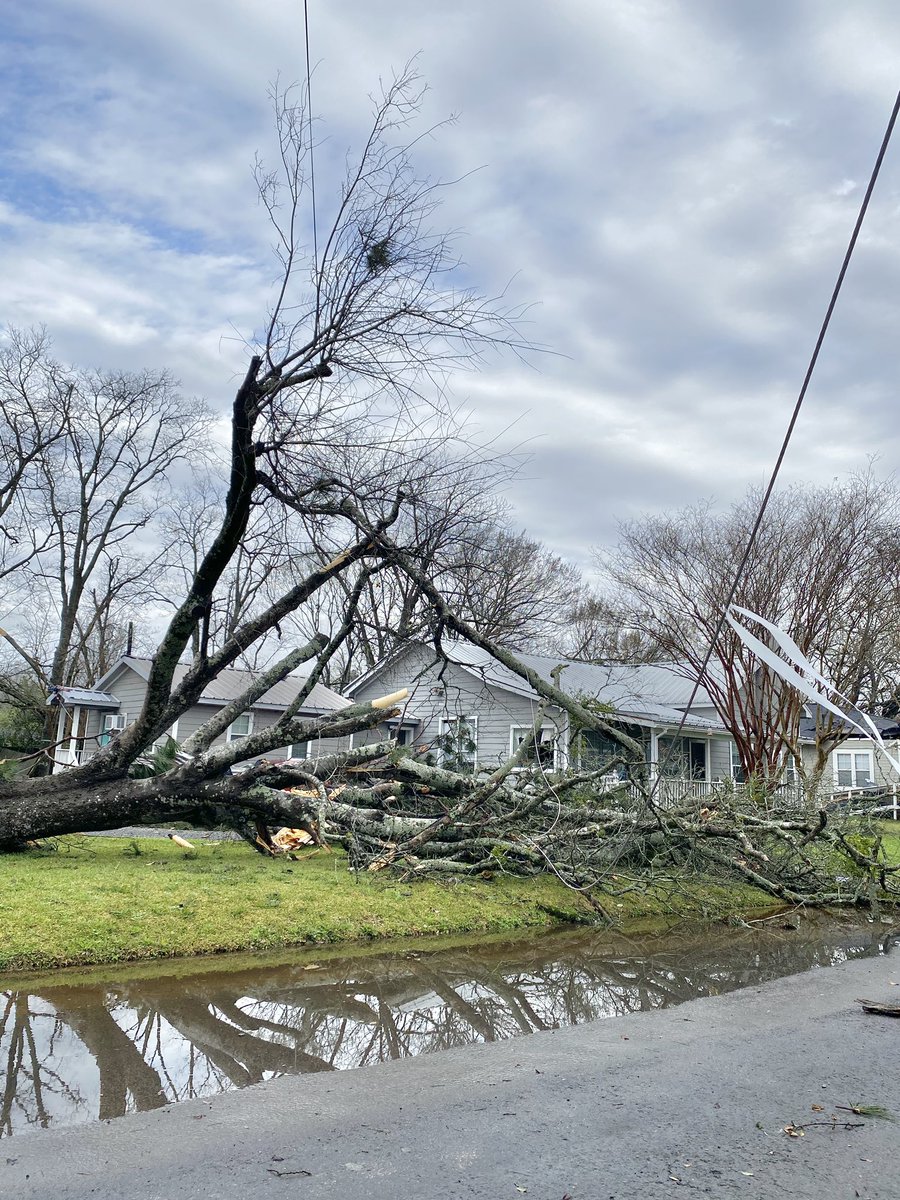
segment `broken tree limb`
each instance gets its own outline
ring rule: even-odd
[[[892,1002],[878,1002],[859,998],[856,1002],[861,1004],[863,1011],[867,1013],[895,1017],[900,1017],[900,1003]]]
[[[220,734],[224,733],[236,718],[248,710],[272,687],[282,681],[297,667],[320,654],[329,640],[321,634],[317,634],[307,644],[292,651],[267,670],[254,677],[249,687],[240,695],[219,710],[185,741],[181,748],[186,753],[193,754],[205,751]]]

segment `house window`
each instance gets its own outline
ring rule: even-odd
[[[737,745],[733,740],[730,744],[730,774],[732,779],[738,783],[744,783],[746,780]]]
[[[473,772],[477,764],[478,716],[461,715],[453,718],[442,719],[437,745],[440,755],[441,764],[449,770],[464,774]]]
[[[586,729],[579,732],[577,736],[577,761],[581,770],[592,771],[601,770],[615,759],[626,757],[627,752],[618,742],[598,730]],[[617,763],[615,767],[610,767],[609,772],[625,779],[626,769],[624,763]]]
[[[127,726],[127,713],[107,713],[103,715],[101,732],[98,738],[98,745],[101,747],[108,745],[111,740],[114,733],[122,732]]]
[[[309,757],[309,742],[293,744],[288,747],[288,757],[292,759],[299,759],[304,760]]]
[[[172,726],[159,737],[153,745],[158,748],[167,746],[170,739],[177,743],[178,739],[178,719],[172,725]]]
[[[252,732],[253,724],[252,717],[253,713],[249,711],[239,715],[231,724],[228,728],[225,740],[229,743],[249,736]]]
[[[873,784],[873,756],[871,751],[837,751],[835,755],[835,775],[837,786],[842,787],[863,787]]]
[[[534,743],[527,752],[521,765],[525,767],[540,765],[547,769],[555,768],[557,751],[556,740],[556,729],[552,726],[542,726],[535,738]],[[510,755],[514,754],[533,731],[533,726],[512,726],[510,730]]]
[[[414,729],[409,726],[401,726],[398,724],[389,722],[382,725],[379,730],[379,735],[394,740],[397,746],[411,746],[414,741]]]

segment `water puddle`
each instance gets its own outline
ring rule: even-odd
[[[421,942],[376,953],[296,953],[274,962],[251,959],[151,964],[139,970],[58,975],[0,991],[0,1137],[106,1119],[196,1097],[206,1097],[286,1074],[340,1070],[670,1005],[854,958],[884,954],[900,935],[881,925],[820,918],[806,920],[798,931],[771,926],[636,937],[570,930],[510,941],[492,940],[436,950]]]

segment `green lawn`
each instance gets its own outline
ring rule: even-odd
[[[524,880],[497,874],[491,879],[404,883],[387,873],[353,875],[341,854],[316,853],[296,863],[264,859],[242,843],[200,843],[196,852],[185,852],[167,840],[138,840],[75,837],[60,840],[57,848],[0,857],[0,971],[29,970],[219,952],[475,931],[490,932],[545,927],[567,920],[583,920],[591,913],[584,901],[552,877]],[[739,887],[728,888],[693,879],[659,887],[649,896],[636,892],[603,900],[609,910],[626,919],[667,915],[718,917],[772,903],[761,893]]]
[[[892,864],[900,864],[900,822],[889,820],[877,822],[875,828],[881,834],[886,859]]]

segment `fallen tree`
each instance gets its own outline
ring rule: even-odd
[[[145,822],[228,826],[271,849],[270,829],[306,826],[320,843],[340,842],[357,868],[454,875],[500,870],[526,874],[551,870],[604,915],[593,890],[618,886],[620,872],[657,863],[726,871],[790,903],[861,903],[896,895],[896,869],[885,863],[877,840],[854,839],[834,827],[824,813],[807,820],[790,813],[760,812],[734,795],[670,808],[660,803],[651,781],[632,768],[627,787],[609,786],[610,761],[598,772],[551,777],[524,769],[530,742],[490,774],[467,775],[413,757],[389,740],[300,763],[266,761],[266,755],[284,745],[372,730],[401,715],[402,694],[348,707],[311,721],[298,713],[359,621],[362,594],[385,573],[414,586],[426,609],[437,655],[445,632],[479,645],[582,728],[599,730],[622,748],[621,764],[642,760],[642,749],[622,728],[539,676],[455,612],[429,573],[420,523],[403,519],[467,452],[432,380],[498,344],[516,344],[515,322],[499,305],[447,285],[454,263],[447,240],[428,233],[437,190],[417,177],[396,135],[416,106],[414,80],[406,74],[390,86],[376,112],[374,129],[343,190],[321,250],[303,260],[298,235],[308,124],[304,110],[279,96],[278,121],[284,180],[260,172],[260,190],[279,235],[284,272],[262,344],[252,356],[232,406],[227,492],[214,536],[192,567],[152,661],[143,709],[123,732],[86,761],[49,777],[0,779],[0,850],[16,850],[38,839]],[[210,614],[260,505],[283,511],[311,535],[295,571],[218,636]],[[273,664],[164,762],[153,749],[220,673],[263,646],[271,649]],[[227,726],[272,686],[303,666],[308,674],[299,695],[273,726],[226,745],[217,744]],[[292,618],[337,579],[343,604],[325,629],[286,652]]]

